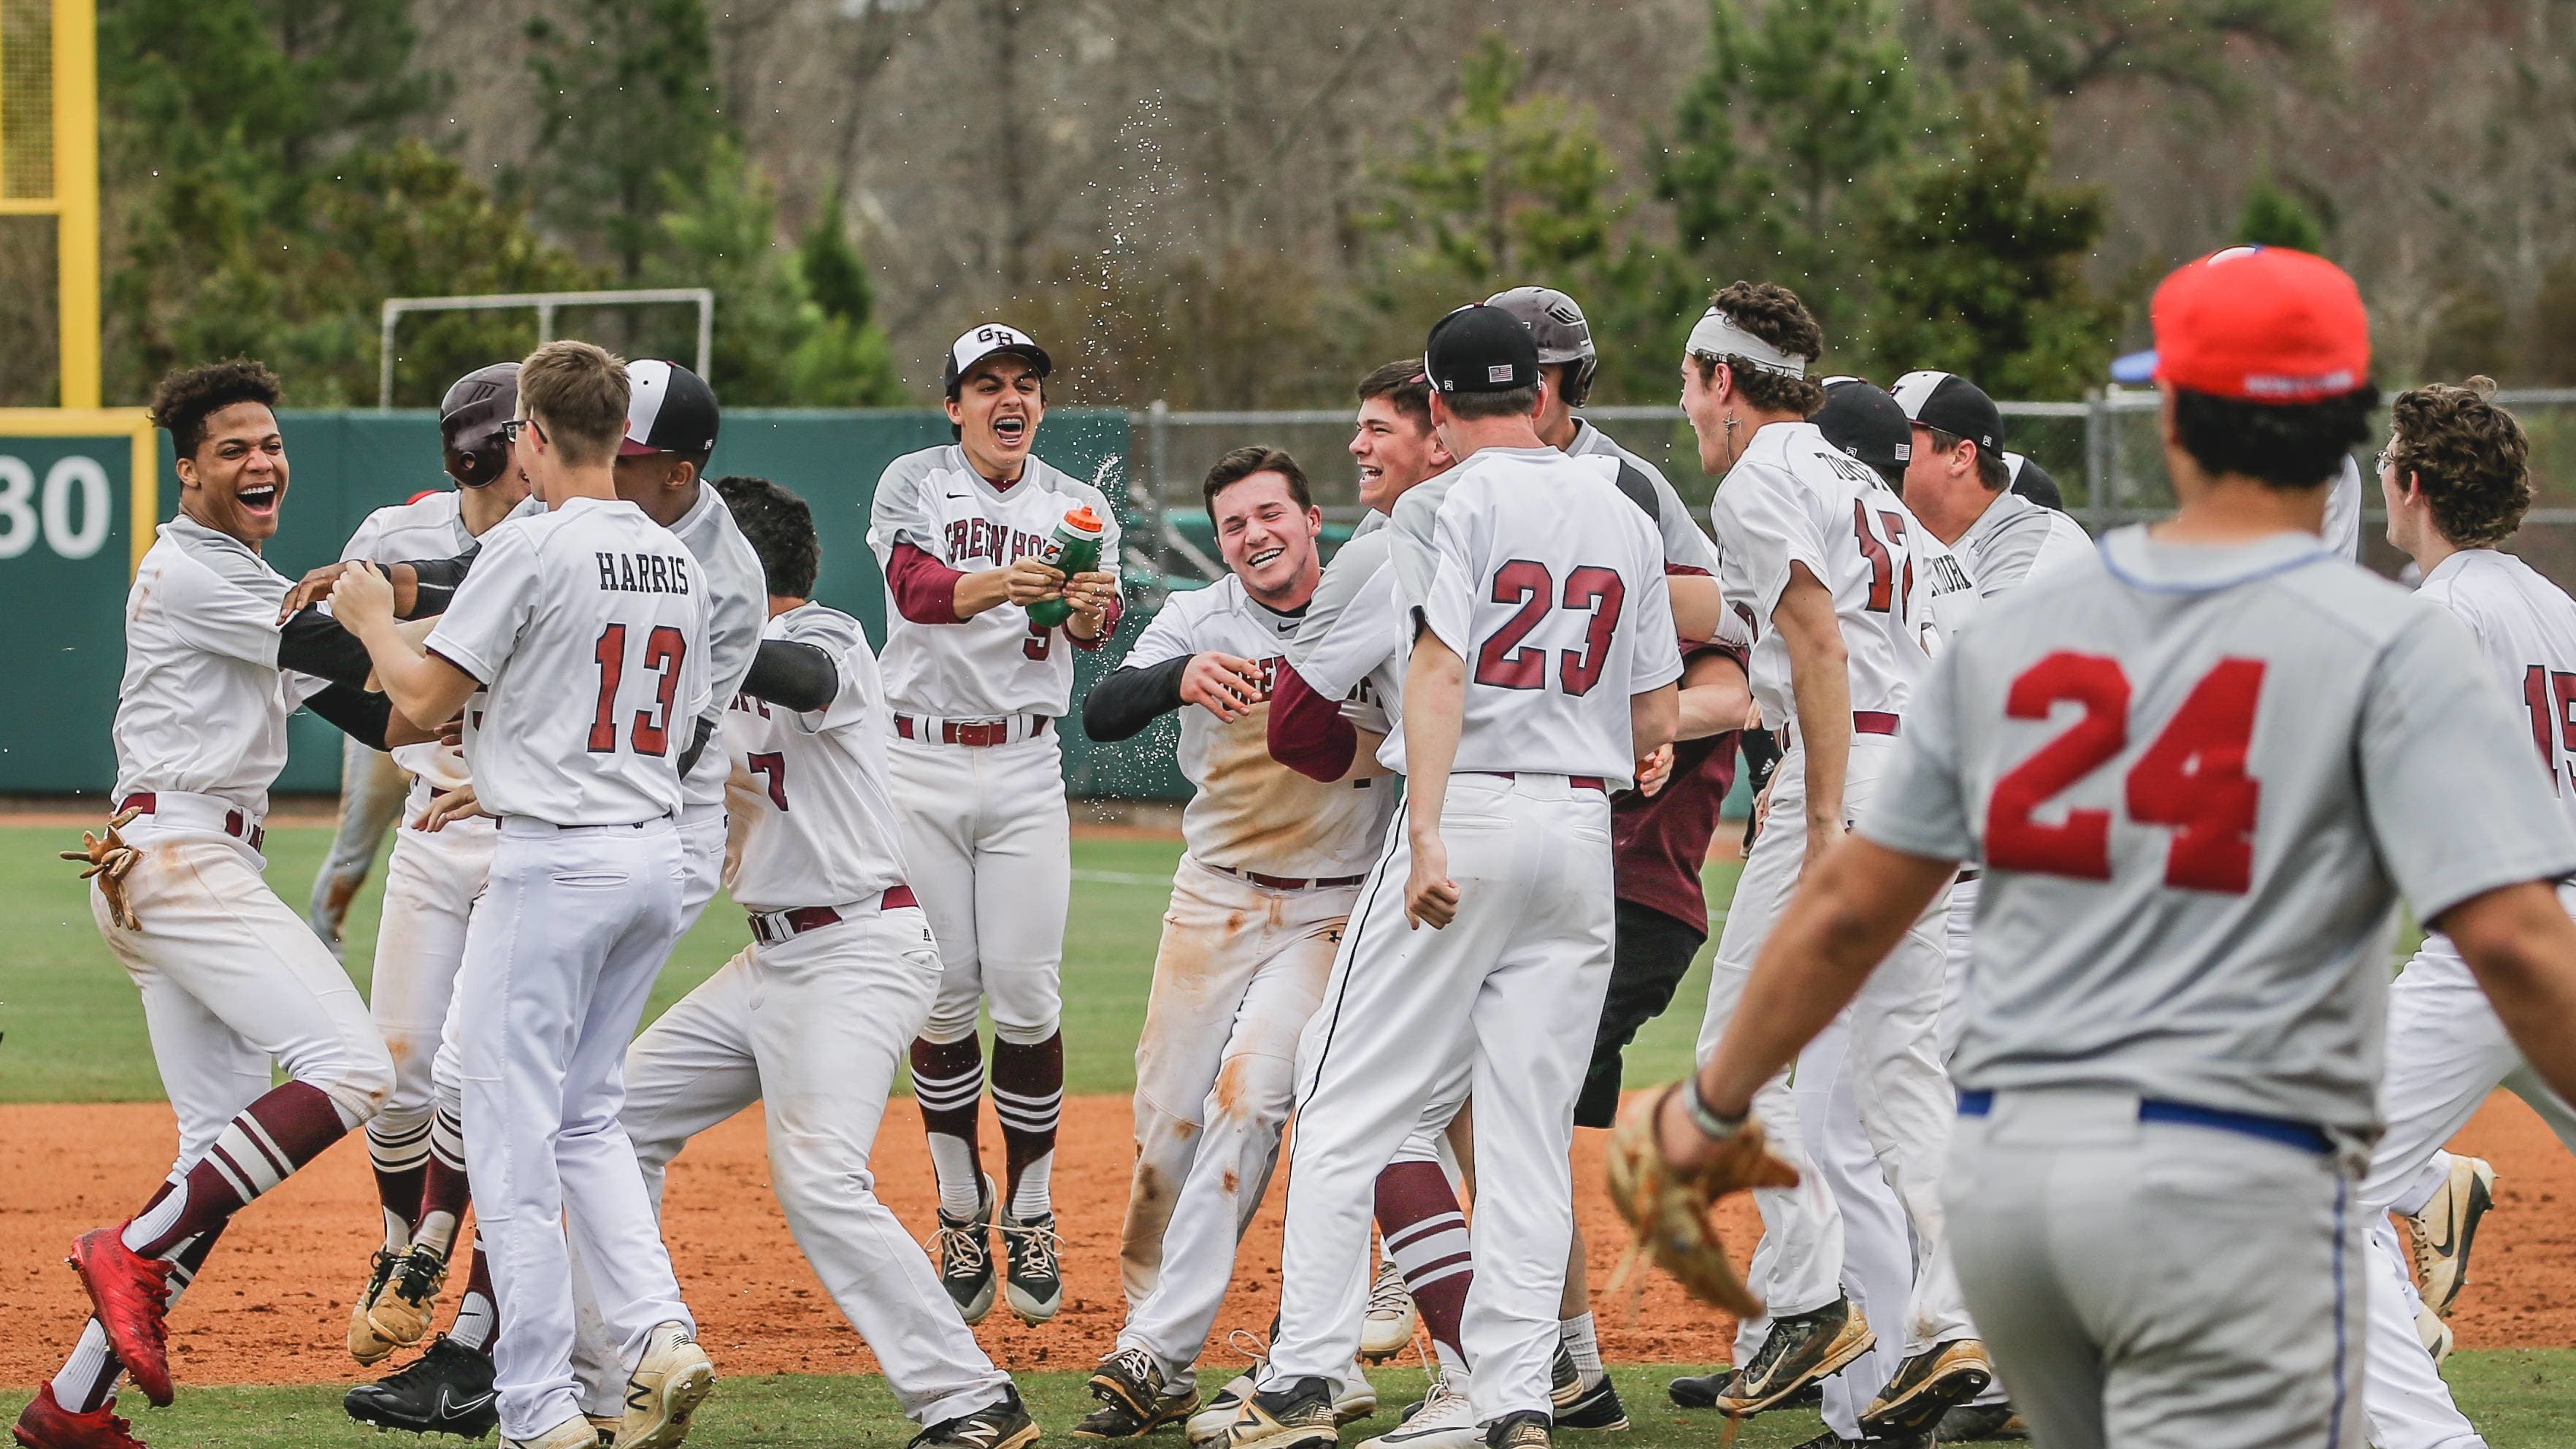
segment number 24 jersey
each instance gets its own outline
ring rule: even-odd
[[[1984,863],[1965,1031],[1952,1071],[1965,1090],[2083,1086],[2324,1126],[2352,1146],[2375,1134],[2390,925],[2400,892],[2424,919],[2497,886],[2561,877],[2576,869],[2576,834],[2534,770],[2530,743],[2465,630],[2446,612],[2327,552],[2312,534],[2286,533],[2230,548],[2165,545],[2130,527],[1981,616],[1933,665],[1861,833],[1891,850]]]

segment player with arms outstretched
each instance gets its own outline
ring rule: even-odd
[[[947,980],[910,1059],[940,1193],[938,1248],[942,1280],[968,1323],[981,1322],[997,1297],[990,1238],[999,1211],[1011,1311],[1032,1324],[1054,1316],[1062,1295],[1050,1184],[1063,1084],[1060,966],[1072,867],[1056,720],[1069,711],[1074,649],[1098,649],[1117,622],[1119,529],[1106,497],[1030,453],[1044,415],[1049,356],[1019,331],[988,323],[958,337],[947,354],[944,384],[955,443],[902,456],[887,467],[873,496],[869,538],[886,582],[888,617],[884,665],[895,730],[889,760],[913,884],[937,938]],[[984,1069],[977,1033],[980,1005],[994,1016],[992,1087],[1008,1163],[999,1204],[979,1162],[978,1121]],[[1067,576],[1040,557],[1070,513],[1101,529],[1101,567]],[[1030,609],[1052,604],[1071,610],[1060,624],[1036,623]]]

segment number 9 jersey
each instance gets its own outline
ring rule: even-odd
[[[877,660],[855,618],[810,601],[770,619],[761,638],[813,646],[830,656],[838,687],[823,709],[801,713],[745,695],[737,696],[721,735],[731,755],[728,808],[734,834],[724,882],[737,904],[754,913],[872,903],[890,887],[907,883],[887,773],[888,706]]]
[[[1963,1037],[1952,1070],[1964,1092],[2082,1086],[2323,1127],[2351,1147],[2374,1136],[2393,906],[2401,892],[2422,920],[2501,885],[2561,878],[2576,868],[2576,834],[2534,771],[2529,743],[2464,628],[2444,611],[2328,553],[2313,534],[2285,533],[2231,548],[2165,545],[2135,526],[2107,535],[2097,556],[2046,574],[1956,639],[1931,670],[1861,834],[1897,852],[1984,863]]]
[[[1796,719],[1788,648],[1771,621],[1797,563],[1831,591],[1847,654],[1851,708],[1857,713],[1903,716],[1926,663],[1926,631],[1946,636],[1955,626],[1931,601],[1973,589],[1966,571],[1873,470],[1836,450],[1813,424],[1773,423],[1758,429],[1717,490],[1711,509],[1722,595],[1755,638],[1747,673],[1764,721],[1773,729]]]

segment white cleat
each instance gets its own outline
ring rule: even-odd
[[[1362,1328],[1360,1355],[1364,1362],[1379,1363],[1393,1358],[1413,1341],[1419,1320],[1418,1311],[1395,1264],[1389,1259],[1380,1264],[1369,1293]]]
[[[1225,1384],[1184,1422],[1185,1441],[1196,1449],[1224,1441],[1244,1402],[1258,1389],[1260,1378],[1266,1370],[1266,1361],[1255,1361],[1247,1371]],[[1373,1387],[1355,1366],[1347,1381],[1338,1388],[1334,1404],[1336,1424],[1343,1427],[1374,1416],[1379,1404]]]
[[[2447,1321],[2434,1312],[2429,1303],[2420,1303],[2416,1318],[2416,1327],[2421,1343],[2438,1368],[2447,1358],[2455,1346],[2455,1331]]]
[[[502,1449],[597,1449],[598,1433],[586,1417],[574,1416],[531,1438],[521,1439],[504,1436],[500,1441]]]
[[[2430,1313],[2447,1318],[2467,1277],[2469,1255],[2478,1223],[2493,1203],[2496,1174],[2491,1164],[2483,1159],[2454,1154],[2448,1178],[2417,1214],[2399,1216],[2410,1234],[2420,1292]]]
[[[1395,1429],[1361,1444],[1358,1449],[1473,1449],[1485,1436],[1470,1403],[1466,1376],[1445,1374],[1434,1380],[1429,1393],[1416,1410]]]
[[[699,1346],[691,1329],[678,1321],[658,1324],[650,1333],[641,1360],[628,1379],[623,1417],[614,1439],[614,1449],[673,1449],[685,1440],[692,1412],[713,1392],[716,1377],[711,1361]]]

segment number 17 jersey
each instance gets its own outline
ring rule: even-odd
[[[2313,534],[2285,533],[2230,548],[2170,545],[2135,527],[2106,536],[2098,555],[2049,573],[1960,635],[1932,667],[1861,834],[1894,851],[1984,863],[1965,1026],[1952,1074],[1965,1091],[2092,1086],[2190,1106],[2315,1124],[2352,1147],[2374,1136],[2393,906],[2401,892],[2423,919],[2498,886],[2563,877],[2576,868],[2576,835],[2534,771],[2529,743],[2467,633],[2447,612],[2328,553]]]

